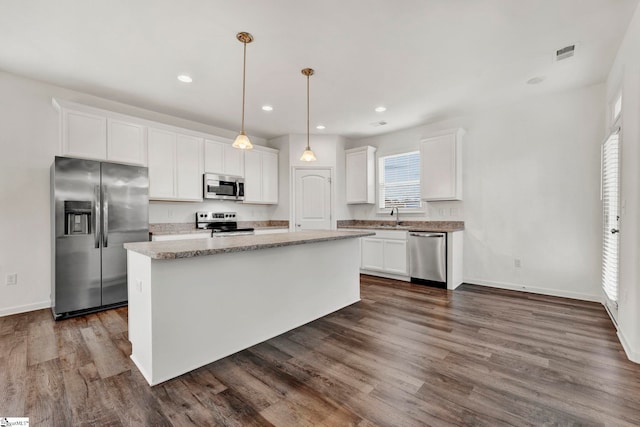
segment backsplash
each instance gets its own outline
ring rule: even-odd
[[[431,220],[444,221],[464,221],[464,201],[443,201],[441,202],[423,202],[423,212],[400,212],[400,220],[419,221]],[[385,217],[390,216],[391,209],[386,209],[380,210],[377,205],[365,204],[347,205],[351,218],[365,220],[379,220],[388,219]]]
[[[229,212],[237,212],[237,217],[238,221],[265,221],[271,219],[276,207],[275,205],[252,205],[227,201],[211,200],[213,201],[195,202],[169,202],[151,201],[149,205],[149,223],[153,224],[162,223],[191,223],[195,222],[195,212],[200,211]]]
[[[175,233],[176,234],[192,232],[196,230],[194,221],[189,222],[182,222],[178,223],[174,222],[164,223],[149,223],[149,230],[150,234],[158,233],[167,234]],[[256,228],[289,228],[289,221],[283,220],[261,220],[259,221],[238,221],[238,227],[247,228],[251,227]]]

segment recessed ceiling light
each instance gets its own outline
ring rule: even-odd
[[[273,109],[273,107],[269,105],[263,105],[262,108],[262,110],[267,111],[272,111]]]
[[[537,76],[530,79],[525,83],[532,85],[533,85],[541,83],[545,80],[546,77],[544,76]]]
[[[379,106],[375,108],[375,111],[379,113],[386,111],[386,107],[383,106]]]
[[[316,129],[320,130],[324,130],[325,128],[325,126],[323,125],[318,125],[317,124]]]
[[[185,83],[190,83],[194,80],[189,75],[183,74],[181,74],[177,76],[177,78],[178,80]]]

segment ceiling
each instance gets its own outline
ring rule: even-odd
[[[236,40],[236,32],[249,31],[256,40],[247,46],[246,132],[264,138],[306,132],[306,80],[300,69],[312,67],[316,73],[311,78],[311,133],[338,134],[355,138],[398,130],[450,115],[546,93],[585,86],[604,81],[638,0],[546,0],[526,1],[500,0],[269,0],[108,0],[0,0],[0,69],[132,105],[233,130],[240,128],[242,77],[242,44]],[[576,43],[575,57],[559,62],[554,61],[555,50]],[[180,83],[176,78],[181,72],[193,76],[193,84]],[[531,86],[526,80],[544,75],[544,82]],[[270,113],[260,110],[266,104],[274,106]],[[381,114],[373,110],[381,105],[388,109]],[[324,131],[315,130],[317,123],[327,126]]]

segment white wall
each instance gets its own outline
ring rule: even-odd
[[[26,311],[50,306],[50,246],[49,167],[58,151],[58,114],[51,105],[51,98],[56,97],[122,113],[231,138],[235,137],[235,132],[161,114],[114,102],[6,73],[0,71],[0,168],[0,315]],[[178,222],[193,219],[186,213],[198,210],[201,204],[162,203],[151,205],[150,212],[153,221],[165,222],[168,205],[173,209],[173,219]],[[263,213],[268,216],[274,207],[242,207],[242,212],[256,220]],[[6,274],[18,273],[18,286],[5,286]],[[252,136],[252,142],[266,146],[266,140]]]
[[[600,154],[599,145],[604,136],[605,85],[598,85],[564,93],[530,98],[522,102],[385,135],[349,142],[348,148],[365,145],[377,146],[379,155],[418,149],[419,140],[439,130],[460,127],[467,129],[463,142],[463,202],[428,202],[426,213],[405,219],[465,220],[464,259],[464,282],[519,289],[591,300],[600,300],[601,207],[599,198]],[[377,212],[375,205],[349,207],[356,219],[376,218]],[[521,260],[521,268],[514,267],[515,257]],[[388,219],[388,213],[384,212],[379,218]]]
[[[628,28],[607,80],[607,101],[611,102],[622,89],[623,99],[622,122],[621,175],[621,198],[622,206],[620,218],[620,276],[618,322],[619,328],[618,333],[629,358],[640,364],[640,197],[638,184],[640,180],[640,7],[638,7]]]
[[[289,205],[285,208],[285,199],[281,196],[279,205],[272,215],[273,219],[289,219],[293,212],[293,188],[292,178],[294,168],[298,167],[305,168],[329,168],[333,171],[332,200],[333,217],[332,222],[334,229],[337,220],[344,219],[350,219],[351,215],[346,206],[345,167],[345,157],[344,150],[348,139],[338,135],[310,135],[310,145],[316,156],[317,160],[313,162],[306,162],[299,159],[306,148],[307,138],[306,134],[290,134],[285,136],[270,140],[269,144],[275,148],[280,149],[280,194],[286,191]],[[288,164],[282,163],[285,157]]]

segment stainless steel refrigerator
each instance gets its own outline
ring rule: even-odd
[[[59,319],[127,304],[127,277],[126,254],[123,244],[127,242],[148,241],[148,168],[96,161],[61,157],[56,157],[51,167],[52,239],[52,310],[55,318]]]

